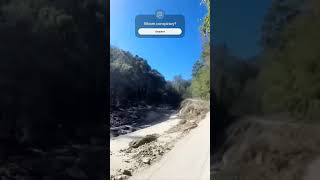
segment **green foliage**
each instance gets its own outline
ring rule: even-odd
[[[110,69],[110,82],[111,104],[117,104],[124,103],[128,101],[144,101],[156,103],[161,101],[162,94],[165,88],[166,83],[164,77],[157,71],[153,69],[148,65],[147,61],[137,56],[134,56],[128,52],[125,52],[121,50],[116,48],[111,48]]]
[[[60,131],[76,136],[73,131],[84,124],[88,126],[106,123],[101,121],[105,114],[105,109],[103,109],[105,91],[100,90],[104,89],[105,69],[102,59],[105,59],[104,40],[105,27],[103,17],[96,14],[103,14],[104,5],[88,0],[80,1],[72,0],[68,1],[56,0],[7,0],[0,2],[0,47],[1,51],[0,74],[0,114],[7,114],[5,118],[1,115],[0,126],[11,130],[11,135],[22,141],[45,143],[56,140],[63,143],[63,140],[55,138],[58,123],[64,128]],[[3,126],[2,122],[12,122],[12,127]]]
[[[287,25],[281,36],[284,43],[283,49],[280,51],[276,51],[276,50],[269,52],[270,56],[267,59],[266,65],[261,76],[264,83],[263,105],[266,112],[283,111],[289,112],[298,117],[318,118],[320,114],[320,86],[320,53],[318,45],[320,37],[319,33],[320,27],[320,17],[315,14],[299,16],[295,21]]]
[[[179,93],[174,87],[174,86],[173,82],[167,82],[165,88],[165,90],[162,96],[163,96],[163,102],[169,104],[173,105],[177,107],[178,107],[183,98],[181,94],[179,94]]]
[[[183,98],[187,97],[187,88],[191,85],[189,81],[185,80],[180,76],[176,76],[172,82],[166,82],[163,76],[159,72],[155,70],[150,67],[146,60],[143,59],[138,56],[134,56],[130,53],[116,48],[111,48],[110,59],[110,86],[111,104],[115,106],[126,105],[130,105],[130,102],[144,101],[151,104],[168,103],[168,104],[177,105]]]
[[[195,77],[198,73],[199,71],[204,65],[202,61],[202,59],[200,59],[196,61],[193,66],[192,71],[192,77]]]
[[[298,16],[303,13],[302,10],[303,12],[302,6],[306,0],[274,0],[267,14],[263,23],[262,30],[262,38],[261,36],[262,45],[266,48],[281,48],[282,44],[281,37],[281,33],[285,28],[287,24],[291,22]]]
[[[183,99],[187,98],[191,96],[189,91],[188,90],[189,86],[190,88],[191,82],[187,80],[185,80],[180,76],[182,75],[177,75],[179,76],[175,76],[171,84],[172,84],[172,86],[175,90]]]
[[[203,23],[201,26],[201,30],[204,36],[205,36],[209,37],[205,42],[203,46],[203,49],[201,57],[199,60],[197,60],[193,66],[192,73],[192,80],[190,88],[188,88],[186,92],[194,97],[200,98],[208,100],[210,99],[210,4],[210,0],[203,0],[202,3],[206,4],[207,10],[207,14],[204,19]]]
[[[215,47],[213,71],[213,90],[215,94],[217,102],[214,102],[227,110],[229,114],[238,115],[242,115],[246,114],[287,112],[291,113],[294,117],[308,119],[318,119],[320,116],[320,50],[318,46],[320,23],[320,10],[319,1],[313,0],[287,0],[281,1],[275,0],[265,19],[263,30],[262,39],[264,47],[264,51],[259,57],[249,60],[245,60],[232,56],[226,47],[222,46]]]
[[[256,58],[250,59],[242,59],[238,57],[232,55],[229,50],[225,45],[219,45],[215,47],[215,53],[213,56],[213,64],[212,83],[213,81],[212,89],[215,94],[215,103],[225,110],[229,114],[241,114],[251,112],[258,107],[258,95],[256,92],[256,81],[255,79],[258,73],[258,62]],[[246,104],[251,101],[250,105]]]
[[[207,9],[207,14],[204,19],[201,29],[203,34],[206,35],[210,35],[210,0],[203,0],[202,2],[206,5]]]
[[[194,77],[193,78],[191,87],[192,95],[192,96],[197,97],[208,100],[210,99],[210,67],[206,66],[203,66],[198,72],[196,76]]]
[[[193,67],[193,72],[191,86],[189,90],[191,93],[193,97],[201,98],[206,100],[210,99],[210,45],[206,44],[202,53],[201,59],[197,61],[196,62]]]

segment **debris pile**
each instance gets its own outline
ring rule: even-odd
[[[205,116],[208,111],[209,113],[210,107],[209,102],[201,100],[190,99],[186,99],[181,103],[181,107],[179,112],[179,116],[184,119],[190,120],[191,119],[204,119]]]
[[[147,145],[147,144],[142,146],[135,150],[132,150],[131,153],[133,153],[132,157],[136,159],[139,165],[142,166],[146,164],[148,165],[160,157],[165,153],[166,149],[167,148],[163,145],[156,143],[152,143]]]
[[[179,124],[173,127],[168,131],[169,133],[181,131],[182,132],[187,133],[192,129],[198,126],[198,124],[201,120],[205,118],[206,114],[210,111],[210,106],[209,102],[201,100],[189,99],[185,99],[181,104],[181,106],[179,112],[179,118],[183,119],[179,122]]]
[[[159,136],[158,134],[150,134],[152,135],[147,135],[144,137],[137,140],[135,140],[131,142],[130,141],[129,147],[136,148],[140,146],[151,142],[156,140]]]
[[[110,180],[125,180],[129,178],[133,173],[135,168],[136,169],[144,166],[148,166],[150,165],[161,157],[166,151],[170,150],[169,145],[166,143],[158,142],[157,139],[158,139],[160,135],[156,134],[151,134],[136,140],[134,140],[130,143],[128,148],[119,150],[121,151],[119,152],[128,158],[124,161],[129,163],[133,162],[134,164],[133,168],[127,169],[119,169],[118,172],[110,177]]]

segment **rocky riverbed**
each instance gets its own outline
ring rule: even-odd
[[[110,137],[114,137],[132,132],[152,125],[160,122],[170,117],[174,113],[176,112],[172,107],[167,105],[153,106],[145,104],[138,104],[128,107],[111,108],[110,119]]]

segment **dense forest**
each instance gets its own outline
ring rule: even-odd
[[[187,89],[190,83],[190,82],[181,78],[181,76],[177,76],[171,81],[166,81],[162,74],[161,74],[156,70],[150,67],[146,60],[136,55],[136,57],[129,52],[124,51],[114,47],[112,47],[110,53],[110,100],[112,107],[125,106],[129,106],[136,102],[144,102],[148,104],[154,105],[161,104],[169,104],[175,106],[179,105],[180,101],[187,95]]]
[[[106,62],[105,7],[104,1],[85,0],[0,0],[0,7],[0,93],[0,175],[2,179],[80,179],[105,179],[107,166],[106,161],[103,157],[106,155],[106,108],[107,104],[106,83]]]
[[[319,79],[320,57],[320,50],[318,45],[320,25],[320,6],[319,1],[313,0],[274,0],[267,14],[266,14],[262,28],[261,44],[263,48],[262,52],[255,57],[249,58],[241,58],[233,55],[225,45],[216,45],[214,49],[213,66],[214,75],[213,78],[213,90],[216,95],[217,104],[225,114],[234,116],[253,115],[268,115],[272,114],[285,113],[295,119],[304,121],[315,120],[320,117],[320,83]],[[219,119],[221,124],[226,123],[227,119]]]
[[[319,44],[320,34],[320,0],[273,0],[263,20],[260,33],[261,37],[259,44],[262,50],[254,57],[241,57],[234,55],[226,45],[215,45],[213,57],[213,89],[216,101],[212,109],[214,117],[214,132],[213,165],[212,178],[221,179],[266,179],[312,179],[318,177],[318,164],[310,163],[319,156],[319,149],[317,145],[319,138],[320,98],[320,48]]]
[[[105,72],[105,63],[101,60],[105,59],[104,18],[104,6],[102,2],[86,0],[82,1],[74,0],[5,0],[0,2],[0,49],[1,53],[0,92],[0,138],[11,138],[20,142],[33,143],[40,145],[62,143],[70,137],[77,139],[77,136],[87,136],[85,130],[76,136],[76,132],[83,127],[103,127],[105,111],[103,107],[105,103]]]
[[[137,102],[142,102],[153,105],[168,104],[175,107],[179,106],[181,101],[186,98],[199,98],[209,100],[210,96],[210,47],[209,43],[210,23],[210,0],[204,2],[208,9],[208,13],[205,18],[201,27],[201,34],[204,38],[202,54],[193,66],[192,75],[192,80],[185,80],[179,75],[175,76],[172,81],[166,81],[162,74],[156,70],[151,68],[146,59],[143,58],[120,49],[116,47],[111,47],[110,56],[110,101],[111,107],[129,106]]]
[[[204,52],[203,58],[199,61],[197,61],[193,68],[193,80],[185,80],[179,75],[175,76],[172,81],[166,81],[162,74],[156,70],[151,68],[147,61],[137,55],[133,55],[129,52],[120,49],[112,46],[110,53],[110,101],[112,107],[129,106],[137,102],[142,102],[153,105],[166,104],[177,107],[183,99],[192,97],[196,98],[209,99],[210,83],[209,75],[210,71],[208,55]]]
[[[260,76],[262,82],[262,86],[264,90],[262,96],[262,108],[265,113],[272,112],[286,111],[296,118],[307,120],[314,120],[319,118],[320,106],[320,85],[319,76],[320,64],[319,60],[320,56],[320,50],[318,45],[320,25],[320,6],[319,1],[310,0],[298,2],[303,4],[297,4],[290,1],[283,5],[279,3],[273,6],[287,6],[286,13],[287,18],[279,26],[279,32],[268,29],[265,32],[279,38],[274,40],[270,39],[265,46],[264,66]],[[274,7],[268,17],[275,16],[282,12]]]

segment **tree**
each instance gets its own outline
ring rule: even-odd
[[[210,35],[210,0],[202,0],[202,4],[203,3],[206,5],[207,9],[207,14],[204,19],[201,29],[202,29],[202,33],[205,35]]]
[[[175,76],[171,84],[172,84],[173,87],[182,99],[184,99],[190,96],[188,91],[188,89],[191,84],[192,83],[188,80],[183,79],[181,75],[177,75],[179,76]]]
[[[103,117],[105,113],[103,98],[97,98],[105,96],[104,86],[105,68],[102,59],[105,59],[104,43],[105,39],[101,38],[104,34],[103,5],[95,1],[80,1],[18,0],[1,1],[0,12],[0,44],[1,54],[0,91],[8,92],[0,95],[3,100],[0,106],[9,108],[2,108],[0,114],[8,114],[0,118],[0,123],[9,121],[13,124],[10,136],[15,137],[17,141],[23,141],[40,145],[59,143],[63,143],[66,138],[56,138],[57,126],[62,127],[63,134],[74,140],[79,138],[75,131],[84,126],[88,127],[86,132],[83,131],[82,136],[88,138],[99,131],[89,132],[90,127],[102,127],[104,123]],[[8,127],[0,125],[2,129]]]
[[[280,48],[282,44],[281,39],[281,33],[284,29],[287,24],[291,22],[304,11],[303,6],[303,4],[307,1],[305,0],[274,0],[271,5],[270,9],[268,11],[263,24],[262,29],[261,43],[265,49],[272,48]]]
[[[184,92],[185,86],[187,86],[186,82],[181,77],[179,78],[177,77],[174,82],[169,85],[173,87],[168,88],[168,82],[166,82],[162,74],[156,70],[151,68],[148,64],[146,60],[138,56],[134,56],[130,53],[113,47],[111,50],[110,69],[110,82],[111,104],[115,106],[126,105],[130,105],[130,101],[133,102],[138,102],[144,101],[151,104],[156,104],[160,103],[169,102],[164,98],[168,97],[167,91],[168,89],[171,98],[173,95],[172,91],[174,90],[178,93],[176,95],[180,97],[179,94]]]
[[[208,66],[204,66],[204,67],[200,69],[196,76],[193,78],[192,83],[191,90],[192,88],[192,95],[195,97],[199,97],[203,99],[209,100],[210,96],[210,70]]]
[[[191,85],[188,91],[191,91],[192,96],[200,98],[207,99],[207,101],[210,97],[210,37],[205,40],[208,40],[204,42],[203,47],[201,58],[194,63],[192,73],[192,78]],[[202,26],[201,25],[202,35],[207,38],[210,34],[210,0],[203,0],[202,2],[206,5],[207,9],[207,14],[204,19]]]
[[[262,100],[265,113],[266,112],[289,112],[296,117],[300,118],[315,119],[320,116],[319,112],[320,108],[319,99],[320,88],[319,79],[320,76],[319,71],[320,64],[318,60],[320,57],[318,43],[320,26],[319,21],[319,6],[311,5],[312,3],[316,3],[316,1],[308,1],[307,4],[310,9],[308,9],[308,13],[301,14],[289,23],[287,23],[281,32],[279,39],[283,41],[283,46],[281,50],[274,50],[269,52],[268,56],[265,56],[265,64],[260,77],[263,83],[263,95]]]
[[[193,66],[192,71],[192,77],[195,77],[196,75],[202,67],[203,65],[203,63],[200,58],[199,60],[197,60]]]

